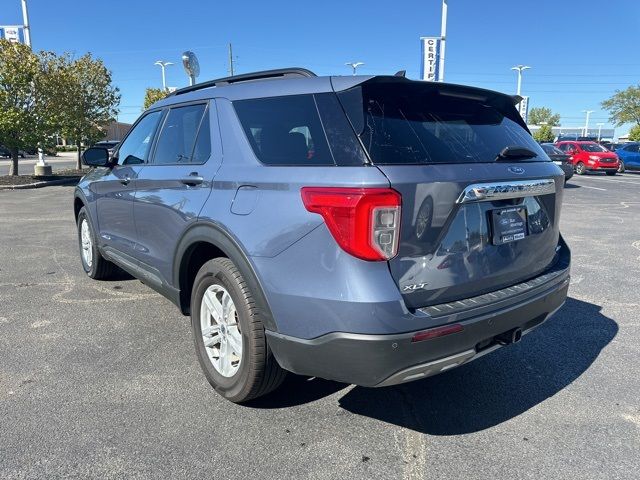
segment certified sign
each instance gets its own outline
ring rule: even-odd
[[[429,81],[437,81],[439,72],[439,62],[441,41],[440,37],[421,37],[421,48],[422,52],[421,63],[421,79]]]

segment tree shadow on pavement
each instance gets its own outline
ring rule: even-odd
[[[355,387],[339,400],[341,407],[355,414],[362,415],[431,435],[456,435],[480,431],[492,427],[519,415],[557,393],[577,379],[595,361],[601,350],[617,335],[618,325],[611,319],[602,315],[600,306],[568,297],[566,304],[554,317],[527,336],[519,343],[499,350],[461,367],[424,380],[397,386],[378,389]]]

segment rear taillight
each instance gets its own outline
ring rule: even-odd
[[[397,252],[400,228],[401,196],[397,191],[387,188],[353,188],[331,187],[302,187],[301,192],[302,199],[307,211],[321,214],[329,230],[342,249],[359,258],[372,261],[387,260],[395,256]]]

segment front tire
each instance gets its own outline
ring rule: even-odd
[[[584,175],[586,172],[586,168],[584,163],[582,162],[578,162],[576,165],[575,169],[575,173],[578,175]]]
[[[624,173],[625,171],[625,167],[624,162],[620,160],[619,162],[619,166],[617,172],[620,173]]]
[[[221,396],[234,403],[242,403],[268,393],[279,387],[287,373],[277,363],[268,346],[262,320],[251,291],[241,274],[232,261],[227,258],[220,257],[206,262],[200,269],[195,278],[191,299],[191,320],[197,357],[207,380]]]
[[[90,278],[98,280],[110,278],[118,270],[116,266],[102,257],[97,247],[96,236],[93,226],[88,215],[85,207],[82,207],[79,212],[77,222],[77,227],[81,261],[83,269]]]

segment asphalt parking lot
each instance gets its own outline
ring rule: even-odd
[[[50,187],[38,190],[0,191],[0,478],[287,478],[291,479],[368,478],[638,479],[640,463],[640,175],[626,174],[613,177],[594,175],[573,178],[566,189],[562,218],[563,233],[573,251],[572,284],[567,302],[556,316],[522,341],[455,370],[416,383],[382,389],[366,389],[314,379],[291,378],[278,393],[243,407],[223,401],[208,385],[196,362],[188,320],[169,302],[137,281],[126,277],[108,282],[89,281],[80,266],[72,208],[72,187]]]

